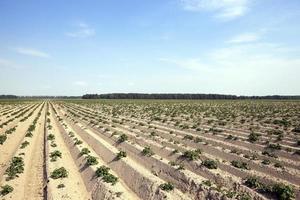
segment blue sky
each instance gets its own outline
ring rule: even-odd
[[[300,0],[88,0],[84,1],[52,0],[45,1],[33,0],[0,0],[0,94],[35,95],[80,95],[88,93],[135,92],[167,93],[179,92],[190,93],[215,93],[245,95],[258,95],[281,94],[285,95],[300,94]]]

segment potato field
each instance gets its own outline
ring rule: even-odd
[[[300,101],[283,100],[114,100],[1,100],[0,105],[0,199],[7,200],[33,200],[44,199],[55,200],[66,199],[79,200],[126,199],[130,200],[167,199],[174,200],[201,199],[224,200],[228,199],[251,200],[277,199],[281,200],[300,199]]]

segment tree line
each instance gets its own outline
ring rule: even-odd
[[[300,95],[288,96],[277,95],[261,96],[239,96],[235,95],[213,94],[194,94],[172,93],[111,93],[109,94],[86,94],[82,96],[82,99],[281,99],[285,100],[284,99],[288,100],[289,99],[293,100],[300,99]]]
[[[0,99],[17,99],[18,97],[19,96],[13,95],[0,95]]]

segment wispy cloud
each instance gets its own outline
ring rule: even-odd
[[[11,61],[4,59],[0,58],[0,68],[4,68],[8,67],[9,68],[14,67],[14,65]]]
[[[18,69],[22,68],[23,67],[17,64],[13,61],[1,58],[0,59],[0,69],[3,68]]]
[[[50,56],[50,55],[42,51],[35,49],[22,47],[21,47],[14,48],[15,51],[20,54],[36,57],[47,58],[51,57]]]
[[[83,81],[75,81],[74,80],[73,85],[84,87],[82,86],[87,86],[88,85],[87,82]]]
[[[215,49],[200,57],[195,58],[177,59],[172,59],[164,58],[158,59],[162,62],[173,64],[180,67],[187,69],[191,69],[196,71],[211,70],[218,70],[233,69],[241,72],[241,69],[254,70],[253,74],[257,74],[259,72],[266,71],[270,72],[276,69],[285,71],[286,68],[291,67],[296,68],[300,68],[300,58],[290,56],[291,49],[287,47],[278,44],[266,43],[253,43],[249,44],[243,44],[230,46],[222,48]],[[259,70],[256,73],[255,70]]]
[[[228,43],[245,43],[254,42],[259,40],[261,36],[259,33],[242,33],[244,34],[237,35],[232,38],[231,39],[226,42]]]
[[[218,48],[198,57],[191,58],[169,59],[160,59],[160,61],[174,67],[179,67],[187,71],[181,74],[189,74],[192,70],[194,79],[199,79],[201,83],[224,92],[237,94],[246,93],[249,95],[258,94],[258,92],[266,94],[286,94],[299,93],[299,88],[292,88],[291,85],[299,85],[300,83],[298,75],[300,72],[300,58],[290,53],[294,50],[282,45],[266,43],[243,43],[238,45],[231,45],[222,48]]]
[[[245,14],[249,9],[250,4],[250,0],[180,0],[182,5],[185,10],[192,11],[205,11],[214,12],[216,17],[221,19],[224,20],[230,20],[245,15]]]
[[[199,69],[202,70],[208,69],[208,68],[203,62],[202,63],[200,58],[189,58],[183,59],[165,58],[159,58],[158,60],[162,62],[176,65],[180,67],[192,70],[194,70],[198,71]]]
[[[83,22],[79,22],[81,23],[76,24],[76,30],[75,30],[71,32],[67,32],[66,35],[70,37],[79,38],[85,38],[93,36],[96,34],[96,31],[87,24]]]

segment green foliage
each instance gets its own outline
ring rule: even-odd
[[[269,165],[271,163],[270,160],[266,159],[265,158],[262,162],[262,164],[267,165]]]
[[[52,161],[56,161],[58,157],[61,158],[62,158],[62,153],[60,151],[56,150],[50,153],[51,162]]]
[[[179,164],[178,168],[176,169],[180,170],[184,170],[185,168],[183,164]]]
[[[102,177],[102,180],[107,183],[112,183],[110,184],[115,185],[118,180],[118,178],[113,175],[109,173],[110,168],[107,167],[103,165],[104,166],[102,166],[98,168],[97,169],[95,173],[97,177]]]
[[[55,135],[51,134],[49,134],[47,138],[48,140],[53,141],[55,139]]]
[[[50,177],[53,179],[64,178],[68,177],[68,171],[63,167],[59,168],[56,169],[52,172]]]
[[[261,184],[257,177],[253,176],[251,176],[247,178],[245,182],[245,185],[250,188],[260,188],[261,186]]]
[[[197,150],[188,150],[184,152],[182,156],[187,159],[191,161],[199,159],[201,152],[200,150],[200,152]]]
[[[277,125],[282,126],[288,127],[290,124],[290,122],[289,121],[285,119],[280,119],[282,120],[278,119],[275,119],[273,122],[273,124]]]
[[[250,170],[250,168],[247,163],[241,161],[233,160],[231,163],[234,167],[242,169]]]
[[[108,174],[104,176],[103,177],[103,181],[107,183],[112,183],[110,184],[115,185],[117,183],[118,179],[117,177],[109,173],[110,174]]]
[[[277,183],[279,184],[275,184],[272,188],[272,191],[275,193],[279,200],[290,200],[294,198],[295,198],[295,193],[294,189],[290,186],[286,185],[282,183]]]
[[[216,161],[215,160],[207,159],[203,161],[202,164],[204,166],[209,169],[217,169],[218,166]]]
[[[81,153],[80,151],[80,156],[89,154],[90,152],[91,151],[87,148],[82,148]]]
[[[168,183],[164,183],[159,186],[160,188],[161,189],[165,191],[172,191],[174,188],[173,184],[169,182]]]
[[[230,134],[230,135],[227,136],[226,139],[231,140],[235,139],[234,138],[234,136]]]
[[[246,193],[241,193],[243,194],[239,194],[237,197],[238,200],[252,200],[251,196],[250,195]]]
[[[72,138],[73,137],[75,136],[73,132],[70,131],[68,135]]]
[[[1,191],[0,192],[1,196],[4,196],[12,192],[14,189],[12,186],[8,185],[3,185],[5,186],[1,186]]]
[[[253,177],[248,177],[245,182],[245,185],[249,187],[254,189],[258,189],[262,192],[274,194],[280,200],[290,200],[294,198],[295,198],[295,192],[294,188],[288,185],[286,185],[282,183],[277,183],[273,185],[266,185],[260,182],[257,177],[251,176]]]
[[[275,153],[270,151],[271,150],[266,150],[262,152],[262,156],[263,155],[270,157],[277,158],[278,157]]]
[[[6,134],[2,134],[1,136],[0,134],[0,143],[1,145],[5,142],[7,138]]]
[[[293,131],[291,132],[300,133],[300,126],[299,127],[295,127],[295,128],[291,130]]]
[[[58,189],[63,188],[66,186],[63,184],[59,184],[57,187]]]
[[[20,148],[23,149],[30,144],[28,141],[24,141],[21,145]]]
[[[116,157],[117,160],[120,160],[122,158],[127,157],[127,153],[125,151],[122,151],[118,152],[118,153]]]
[[[97,177],[102,177],[108,175],[109,173],[110,168],[103,165],[104,166],[99,166],[101,167],[97,168],[96,172],[95,172]]]
[[[151,149],[150,147],[146,147],[142,150],[141,154],[144,156],[148,156],[149,157],[153,155],[154,155],[154,153]]]
[[[194,142],[197,143],[203,142],[203,140],[199,137],[195,137]]]
[[[75,145],[79,145],[83,143],[82,141],[77,138],[75,138],[74,146]]]
[[[236,192],[232,191],[227,191],[226,193],[226,197],[229,198],[233,198],[236,194]]]
[[[210,180],[206,180],[202,182],[204,183],[203,184],[210,187],[212,186],[212,184]]]
[[[260,134],[252,132],[251,132],[248,137],[248,141],[252,143],[256,142],[259,138]]]
[[[179,150],[178,149],[174,149],[172,152],[172,154],[174,154],[179,153]]]
[[[5,131],[5,134],[11,134],[16,131],[16,128],[14,127],[12,128],[11,128]]]
[[[87,158],[87,165],[91,166],[92,165],[97,165],[98,163],[97,159],[96,158],[96,157],[88,155]]]
[[[266,147],[273,150],[281,150],[281,148],[282,148],[280,144],[276,143],[278,144],[270,144]]]
[[[128,136],[124,134],[123,134],[119,137],[118,142],[120,143],[124,142],[128,140]]]
[[[25,137],[32,137],[33,135],[34,134],[30,131],[28,131],[25,135]]]
[[[193,140],[195,138],[191,135],[185,135],[183,139],[186,140]]]
[[[10,166],[6,169],[6,173],[8,177],[7,179],[9,180],[14,179],[17,175],[18,174],[23,173],[24,169],[24,162],[22,157],[13,157],[11,161]]]

